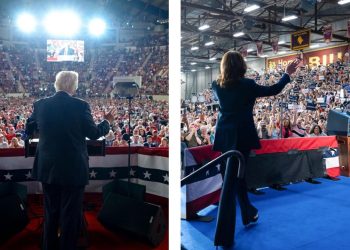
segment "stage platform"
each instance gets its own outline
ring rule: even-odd
[[[102,193],[91,193],[84,196],[84,212],[88,227],[87,225],[88,245],[87,250],[113,250],[117,249],[130,250],[165,250],[169,249],[168,219],[169,213],[167,202],[163,202],[162,207],[166,220],[167,228],[165,236],[162,242],[158,246],[154,247],[144,239],[139,238],[134,234],[121,231],[116,233],[108,230],[96,219],[102,205]],[[39,194],[28,196],[28,213],[30,220],[26,228],[6,241],[0,243],[0,250],[40,250],[40,242],[42,234],[43,212],[43,197]],[[153,198],[159,199],[159,197],[150,196],[146,195],[146,201],[153,203],[158,201]],[[83,250],[83,248],[78,249]]]
[[[350,178],[344,177],[340,177],[340,181],[334,181],[322,178],[317,179],[322,184],[312,184],[304,182],[284,186],[288,189],[284,191],[278,191],[268,188],[262,190],[266,193],[260,196],[249,194],[252,202],[259,210],[260,217],[258,223],[246,227],[242,225],[239,207],[237,210],[235,246],[230,249],[241,250],[294,250],[298,249],[307,250],[327,250],[332,249],[343,250],[350,249],[350,238],[347,233],[350,226],[350,200],[349,196],[350,192]],[[216,222],[217,206],[212,205],[201,211],[200,214],[213,216],[214,220],[208,223],[204,222],[182,220],[181,225],[181,238],[183,249],[194,250],[215,249],[213,242]]]

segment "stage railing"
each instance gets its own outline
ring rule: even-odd
[[[245,174],[248,186],[253,188],[266,187],[273,184],[279,184],[290,183],[290,177],[294,181],[303,180],[309,178],[316,178],[324,176],[325,174],[335,177],[339,175],[339,169],[338,144],[335,136],[324,136],[320,137],[294,138],[271,140],[261,140],[262,149],[254,150],[245,169]],[[206,207],[219,201],[222,185],[222,180],[220,170],[212,167],[209,171],[201,171],[201,174],[194,178],[182,187],[182,217],[188,219],[194,218],[199,211]],[[203,165],[219,156],[220,152],[212,151],[212,145],[191,148],[186,148],[184,152],[184,166],[183,170],[186,175],[195,171]],[[277,180],[282,178],[283,181]]]
[[[191,183],[195,180],[195,177],[218,164],[222,163],[225,160],[230,157],[235,156],[239,159],[239,163],[237,175],[238,178],[243,178],[244,176],[244,164],[242,164],[242,162],[244,163],[244,158],[240,152],[235,150],[230,150],[232,151],[228,151],[225,153],[216,158],[190,174],[181,179],[181,186]]]
[[[106,147],[106,156],[93,156],[89,157],[89,174],[90,180],[84,191],[88,193],[97,193],[101,192],[104,185],[115,179],[127,179],[130,174],[132,177],[132,181],[146,186],[146,193],[153,196],[168,199],[169,167],[169,163],[168,158],[169,152],[168,148],[155,148],[131,147],[131,171],[128,167],[127,163],[128,151],[128,147]],[[33,157],[27,158],[24,157],[24,148],[6,148],[0,150],[0,182],[18,182],[26,185],[30,194],[38,194],[42,193],[42,188],[39,182],[35,181],[32,177],[32,170],[34,159]]]
[[[239,151],[235,150],[230,151],[226,152],[215,159],[209,162],[197,170],[185,177],[181,181],[181,186],[191,183],[195,178],[197,176],[227,159],[224,180],[220,198],[220,203],[218,210],[217,220],[215,233],[214,246],[225,245],[227,241],[233,241],[233,236],[227,236],[230,235],[227,231],[231,231],[235,221],[227,221],[227,218],[229,218],[228,214],[232,213],[233,209],[230,209],[232,203],[232,199],[235,199],[235,195],[233,191],[234,185],[235,173],[233,167],[235,166],[230,162],[233,160],[232,157],[236,157],[238,160],[237,178],[244,178],[245,166],[245,161],[243,155]]]

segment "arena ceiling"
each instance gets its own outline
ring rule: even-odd
[[[282,0],[280,1],[273,0],[181,0],[181,44],[182,62],[183,70],[190,69],[189,64],[195,62],[201,67],[218,62],[207,60],[214,57],[220,58],[222,53],[230,49],[238,49],[244,45],[254,44],[256,40],[261,40],[265,44],[264,51],[271,51],[271,38],[276,36],[283,37],[287,37],[291,32],[307,28],[311,30],[313,42],[323,42],[322,29],[325,24],[332,23],[341,20],[348,20],[350,16],[350,4],[343,5],[339,5],[337,0]],[[346,36],[346,26],[339,30],[336,26],[333,30],[333,42],[339,42],[350,41]],[[261,8],[245,14],[244,9],[253,4],[257,4]],[[283,17],[293,14],[299,18],[286,22],[281,22]],[[289,39],[284,39],[286,43],[279,46],[288,50],[290,46]],[[204,24],[208,24],[211,27],[203,31],[197,29]],[[235,38],[233,34],[240,31],[244,31],[245,35]],[[256,58],[256,50],[249,53],[248,58]],[[209,46],[203,46],[207,41],[212,41],[216,44]],[[190,49],[197,46],[200,49],[194,51]]]
[[[75,10],[79,10],[80,15],[84,16],[84,15],[88,16],[101,14],[105,16],[113,17],[119,21],[127,21],[131,20],[135,22],[142,21],[151,21],[156,22],[160,20],[163,23],[167,23],[168,19],[168,0],[68,0],[62,0],[58,3],[60,8],[74,8]],[[57,1],[51,0],[12,0],[10,1],[0,1],[0,15],[4,18],[14,16],[17,12],[25,10],[40,13],[46,12],[55,6],[57,7]]]

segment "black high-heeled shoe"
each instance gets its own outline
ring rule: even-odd
[[[234,245],[235,247],[235,242],[234,242],[230,245],[219,246],[215,246],[216,248],[216,250],[222,249],[223,250],[229,250],[233,249]]]
[[[259,216],[258,212],[257,212],[254,217],[253,217],[246,221],[243,221],[243,225],[246,226],[252,223],[254,223],[258,221],[259,217]]]

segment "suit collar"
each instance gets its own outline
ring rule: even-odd
[[[71,96],[68,92],[64,91],[57,91],[54,96],[67,96],[71,97]]]

